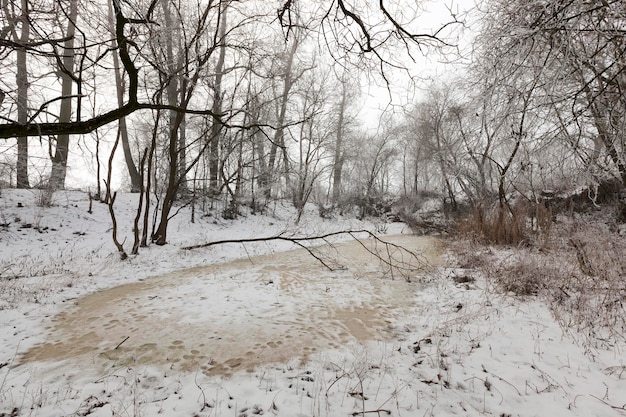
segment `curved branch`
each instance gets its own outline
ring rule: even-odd
[[[64,37],[56,39],[46,39],[44,40],[27,42],[15,41],[8,39],[2,39],[0,36],[0,47],[17,48],[34,49],[34,48],[46,45],[56,45],[64,42],[72,38],[70,37]]]
[[[364,49],[363,45],[359,44],[361,48],[362,52],[370,52],[374,50],[374,48],[372,45],[372,41],[371,36],[364,23],[360,17],[351,11],[346,8],[343,0],[338,0],[338,5],[341,10],[344,14],[355,22],[360,28],[362,33],[366,40],[366,46]]]
[[[415,34],[410,32],[403,27],[388,11],[384,5],[384,0],[379,0],[379,7],[385,16],[393,26],[398,33],[413,41],[417,43],[421,40],[427,39],[447,46],[451,46],[436,35],[424,34]],[[456,20],[447,23],[440,28],[436,33],[440,33],[443,29],[452,24],[461,23]]]
[[[348,235],[356,241],[369,253],[379,260],[389,271],[393,277],[393,271],[397,269],[407,280],[411,280],[408,274],[428,269],[430,266],[423,256],[400,245],[384,240],[367,230],[345,230],[314,236],[288,236],[283,233],[277,235],[264,237],[237,239],[227,239],[182,247],[181,250],[192,250],[230,243],[238,243],[243,244],[248,243],[274,241],[286,241],[301,247],[326,268],[332,271],[345,269],[345,267],[331,260],[323,258],[315,249],[305,244],[309,242],[320,242],[333,246],[329,238],[344,235]],[[372,248],[365,244],[357,235],[363,235],[374,240],[374,247]],[[337,265],[330,266],[331,262]]]

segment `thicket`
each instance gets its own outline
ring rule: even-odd
[[[618,341],[626,341],[626,225],[624,221],[624,201],[620,193],[609,187],[600,187],[592,201],[586,196],[589,190],[537,204],[515,206],[512,210],[490,209],[479,206],[458,222],[459,239],[451,244],[459,267],[485,277],[488,283],[499,293],[525,297],[538,297],[545,299],[565,331],[580,341],[591,356],[598,347],[610,348]]]

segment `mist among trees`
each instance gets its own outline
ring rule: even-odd
[[[360,216],[384,214],[400,201],[405,212],[424,196],[436,196],[450,213],[463,211],[495,216],[500,225],[509,222],[522,204],[539,222],[545,198],[586,189],[593,204],[601,186],[617,192],[626,184],[626,6],[622,1],[484,0],[471,5],[448,3],[440,24],[428,29],[430,3],[397,1],[259,1],[99,0],[91,3],[78,0],[2,0],[0,38],[0,178],[3,187],[40,188],[52,192],[67,187],[68,168],[86,166],[79,175],[96,199],[108,203],[114,220],[115,178],[124,178],[122,190],[139,193],[133,253],[142,245],[167,243],[168,222],[178,206],[192,204],[200,210],[218,209],[224,218],[238,217],[242,205],[261,213],[276,200],[289,200],[300,214],[307,203],[316,203],[321,214],[353,212]],[[368,85],[380,85],[397,104],[398,79],[407,90],[408,104],[388,106],[381,114],[363,111],[372,99],[366,92]],[[424,56],[433,62],[450,62],[439,78],[424,70]]]

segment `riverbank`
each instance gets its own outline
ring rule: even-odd
[[[301,281],[275,265],[224,270],[209,279],[229,283],[205,295],[199,286],[183,287],[203,278],[195,275],[185,284],[167,291],[167,298],[148,289],[136,297],[127,297],[119,317],[106,317],[102,333],[116,336],[110,340],[94,339],[92,348],[111,351],[124,350],[127,360],[103,362],[97,356],[78,365],[70,359],[24,361],[23,354],[40,343],[58,344],[59,351],[75,337],[89,334],[90,314],[74,316],[71,337],[51,330],[64,316],[80,307],[84,296],[140,283],[180,270],[266,254],[278,254],[294,247],[284,242],[218,246],[196,251],[180,251],[181,247],[218,239],[282,233],[313,234],[342,229],[368,229],[381,235],[409,233],[401,224],[369,224],[352,219],[320,220],[312,210],[296,229],[288,207],[276,206],[268,216],[246,216],[231,222],[207,216],[193,224],[185,209],[173,219],[170,245],[144,249],[139,256],[122,262],[110,242],[110,223],[105,206],[95,205],[90,215],[85,193],[58,193],[51,207],[37,207],[35,193],[2,190],[0,214],[7,225],[2,231],[0,301],[0,416],[148,416],[160,414],[166,416],[319,416],[382,415],[405,416],[493,415],[498,416],[588,415],[624,416],[622,392],[626,392],[625,345],[595,350],[592,357],[573,334],[567,333],[540,297],[519,297],[496,288],[494,280],[451,261],[405,285],[419,286],[419,291],[403,293],[411,301],[398,310],[384,310],[369,323],[364,310],[394,299],[371,283],[368,297],[354,296],[353,285],[333,284],[345,278],[325,272],[307,278],[325,288],[314,296]],[[238,339],[259,357],[273,350],[291,352],[284,342],[265,340],[257,346],[250,328],[236,333],[238,322],[253,326],[264,313],[280,332],[282,323],[296,318],[304,326],[292,338],[311,339],[309,353],[251,367],[207,356],[206,364],[227,368],[228,372],[210,372],[211,367],[190,369],[156,366],[141,361],[142,350],[116,332],[117,322],[129,318],[131,335],[142,330],[141,320],[132,325],[132,314],[154,313],[151,326],[179,328],[210,320],[217,297],[224,301],[221,312],[234,320],[221,328],[232,328]],[[133,215],[132,196],[120,195],[118,213],[122,238],[130,236]],[[202,349],[185,345],[185,340],[175,337],[159,348],[186,355],[203,356]],[[346,333],[334,346],[316,344],[326,337],[325,322]],[[325,298],[358,318],[334,317],[322,308]],[[373,328],[383,331],[360,340],[353,334]],[[208,337],[222,337],[203,325],[193,331]],[[129,312],[136,300],[147,303],[147,311]],[[277,293],[291,287],[293,296],[284,297]],[[304,350],[308,343],[300,343],[291,350]],[[372,282],[384,286],[390,276]],[[224,312],[229,303],[238,307]]]

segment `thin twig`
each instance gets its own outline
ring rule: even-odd
[[[371,414],[375,413],[379,415],[379,417],[381,413],[386,413],[387,415],[391,415],[391,411],[387,409],[375,409],[377,410],[372,410],[356,411],[351,414],[353,416],[369,414],[371,413]]]
[[[118,344],[114,349],[115,350],[116,350],[131,337],[129,336],[128,336]]]
[[[620,407],[621,406],[616,406],[611,404],[604,400],[592,394],[590,394],[590,396],[600,401],[606,405],[614,409],[621,410],[626,410],[626,403]]]
[[[491,375],[496,378],[512,387],[517,392],[519,396],[522,396],[521,392],[511,383],[499,376],[491,372],[490,373]]]

